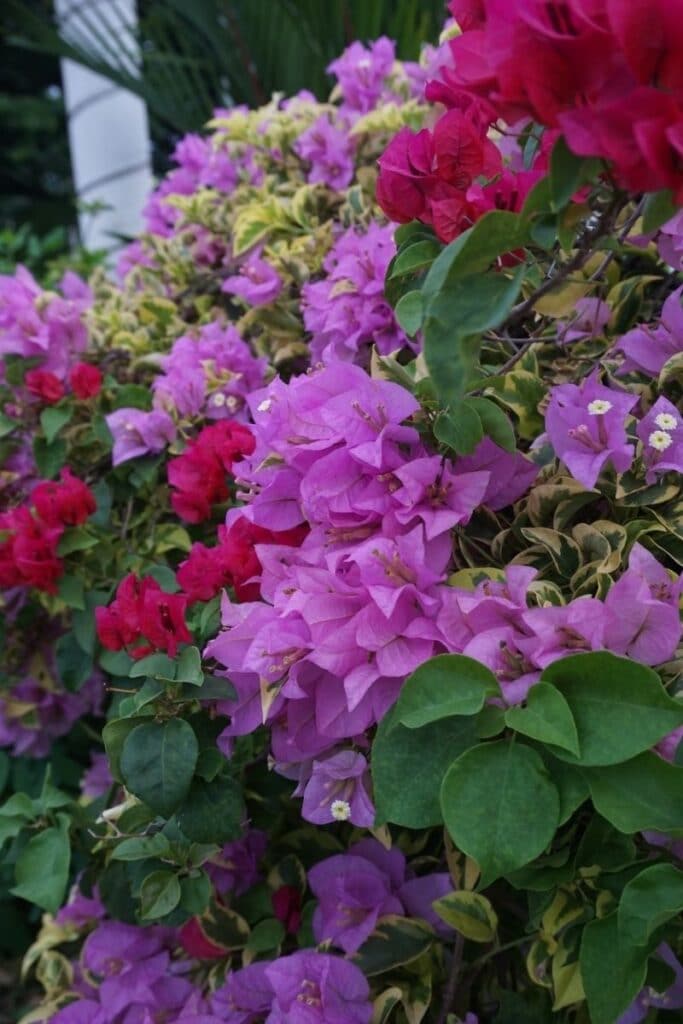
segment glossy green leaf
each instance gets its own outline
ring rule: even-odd
[[[198,743],[194,732],[188,723],[179,719],[173,719],[164,723],[151,722],[139,725],[126,737],[121,754],[120,767],[126,787],[157,813],[167,818],[174,812],[188,794],[198,755]]]
[[[424,302],[421,292],[417,290],[412,290],[401,296],[396,305],[394,312],[396,319],[401,327],[409,337],[414,337],[422,325],[424,314]]]
[[[497,404],[489,399],[475,397],[466,399],[468,406],[476,412],[482,424],[484,435],[489,438],[500,447],[507,451],[512,452],[516,450],[516,439],[514,429],[509,418]]]
[[[436,656],[418,667],[406,681],[401,691],[397,705],[397,717],[402,724],[413,729],[444,718],[460,715],[475,715],[482,709],[488,696],[500,696],[500,688],[495,676],[485,665],[464,655],[446,654]]]
[[[560,805],[558,793],[538,753],[522,743],[503,740],[480,744],[461,755],[448,770],[442,784],[441,801],[444,821],[457,847],[476,860],[482,870],[482,885],[486,885],[502,875],[525,865],[541,854],[551,840],[558,825]]]
[[[442,780],[453,759],[476,742],[476,718],[472,716],[435,721],[418,729],[410,729],[399,723],[395,707],[380,722],[373,745],[371,765],[378,824],[389,822],[415,829],[433,826],[442,823],[439,795]]]
[[[419,272],[432,264],[434,260],[440,253],[442,246],[434,239],[420,239],[405,247],[399,252],[392,266],[389,280],[409,274],[414,274]]]
[[[195,779],[187,796],[178,810],[177,815],[179,825],[185,835],[193,841],[203,843],[224,843],[236,839],[241,834],[245,813],[241,789],[238,783],[230,777],[221,777],[208,782],[202,779]]]
[[[484,436],[483,426],[477,411],[462,400],[455,409],[446,411],[440,414],[434,424],[434,434],[437,440],[451,449],[458,454],[465,455],[472,453]]]
[[[175,679],[180,682],[184,682],[197,686],[201,686],[204,676],[202,669],[201,655],[198,649],[193,646],[187,646],[181,651],[176,666]]]
[[[131,678],[136,678],[148,676],[168,680],[174,680],[176,676],[176,663],[167,655],[158,651],[134,662],[130,668],[129,674]]]
[[[671,864],[662,863],[647,867],[624,887],[618,909],[618,927],[620,938],[623,942],[631,946],[646,946],[656,929],[678,915],[683,909],[683,872]]]
[[[73,407],[62,407],[52,406],[43,409],[40,415],[40,422],[47,444],[50,445],[60,431],[70,420],[73,414]]]
[[[430,300],[427,306],[424,324],[424,356],[437,393],[443,405],[457,411],[457,405],[464,395],[467,384],[477,365],[481,333],[500,325],[508,314],[518,297],[526,267],[522,266],[510,278],[500,273],[481,273],[448,281],[447,286]]]
[[[498,917],[489,900],[482,894],[464,890],[460,890],[448,894],[434,901],[431,905],[440,918],[458,931],[466,938],[472,941],[486,943],[493,941],[498,927]]]
[[[172,911],[180,903],[181,893],[180,882],[175,874],[169,870],[158,870],[148,875],[143,881],[140,892],[141,916],[143,920],[153,920],[164,917]]]
[[[199,871],[197,874],[182,878],[180,882],[181,893],[180,904],[183,909],[193,915],[200,915],[207,909],[213,892],[213,887],[209,878],[204,871]]]
[[[66,443],[61,439],[48,443],[45,438],[36,436],[33,442],[33,453],[40,476],[46,479],[54,479],[66,462],[67,450]]]
[[[578,757],[558,747],[555,752],[558,757],[575,761],[585,766],[606,766],[625,761],[648,749],[683,723],[683,703],[674,701],[666,692],[657,673],[646,666],[608,652],[594,652],[572,655],[555,662],[544,670],[542,680],[556,687],[567,701],[576,725],[581,753]]]
[[[367,977],[372,977],[412,962],[424,954],[435,940],[434,932],[425,924],[418,920],[392,915],[388,915],[379,919],[373,932],[352,958]]]
[[[560,691],[548,683],[540,682],[529,689],[524,707],[517,706],[509,709],[505,715],[506,724],[514,730],[539,741],[563,748],[579,758],[580,752],[577,731],[570,708]]]
[[[680,208],[674,201],[671,190],[666,189],[647,194],[643,209],[642,233],[649,234],[655,231],[668,221],[672,219]]]
[[[32,837],[19,856],[15,866],[15,876],[16,884],[11,891],[15,895],[31,902],[50,913],[55,913],[64,901],[69,874],[70,856],[69,830],[70,820],[66,814],[59,813],[57,817],[58,824],[43,830]]]
[[[583,771],[590,789],[591,798],[598,812],[619,830],[628,834],[648,830],[653,830],[668,833],[683,829],[683,767],[670,764],[657,755],[648,751],[622,764]]]
[[[487,213],[471,228],[464,232],[444,249],[434,262],[423,285],[423,294],[428,301],[459,278],[483,274],[500,255],[523,247],[528,239],[528,227],[519,215],[505,211],[492,210]]]
[[[150,858],[169,856],[170,848],[168,840],[161,832],[146,836],[138,836],[125,839],[118,843],[112,852],[111,856],[112,860],[129,861],[142,860]]]
[[[617,924],[617,914],[614,912],[606,917],[592,921],[584,927],[580,950],[580,966],[582,979],[590,1013],[591,1024],[614,1024],[630,1005],[644,984],[647,965],[647,953],[628,946],[621,941]]]

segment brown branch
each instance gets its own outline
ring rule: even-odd
[[[464,945],[464,938],[462,934],[457,932],[452,957],[449,974],[444,991],[443,1001],[440,1013],[438,1018],[436,1024],[446,1024],[447,1019],[455,996],[462,962],[462,956]]]

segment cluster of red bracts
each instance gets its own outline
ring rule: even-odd
[[[241,423],[229,420],[223,420],[204,428],[179,456],[171,460],[168,465],[168,481],[172,488],[171,503],[176,514],[186,522],[199,523],[210,517],[213,505],[227,500],[229,496],[227,475],[232,472],[233,463],[253,451],[255,442],[251,431]]]
[[[18,586],[32,587],[51,593],[56,593],[58,581],[63,574],[63,563],[58,554],[58,545],[66,527],[82,525],[96,509],[96,501],[89,487],[74,475],[68,467],[61,471],[60,481],[43,481],[36,486],[31,495],[31,503],[0,514],[0,589]]]

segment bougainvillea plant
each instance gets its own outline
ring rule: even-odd
[[[415,65],[397,63],[390,40],[354,44],[329,68],[338,82],[327,104],[303,94],[254,110],[217,110],[209,135],[181,140],[174,169],[148,201],[146,231],[120,258],[117,282],[98,270],[87,284],[68,273],[56,292],[44,291],[24,268],[0,280],[2,687],[0,691],[2,906],[13,926],[7,951],[24,956],[19,1008],[26,1024],[628,1024],[677,1021],[683,1002],[683,698],[680,613],[683,557],[683,43],[682,0],[452,0],[443,40]]]

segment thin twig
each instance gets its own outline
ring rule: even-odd
[[[626,221],[618,236],[618,242],[625,242],[630,230],[638,220],[642,213],[646,197],[642,197],[629,217]],[[599,281],[610,264],[616,255],[616,250],[612,250],[607,253],[599,266],[589,279],[592,282]]]
[[[448,979],[445,987],[442,1006],[439,1016],[437,1020],[437,1024],[446,1024],[447,1019],[455,996],[458,981],[462,962],[462,956],[464,945],[464,938],[462,934],[458,932],[456,936],[452,957]]]
[[[578,250],[570,261],[561,266],[557,273],[549,277],[524,301],[513,308],[504,325],[508,330],[524,321],[536,304],[544,295],[553,290],[573,273],[583,267],[592,254],[594,243],[601,237],[610,232],[619,213],[623,207],[623,197],[619,196],[607,209],[602,216],[598,216],[593,224],[588,223],[578,243]]]

